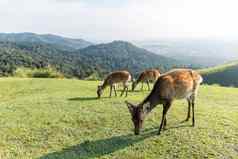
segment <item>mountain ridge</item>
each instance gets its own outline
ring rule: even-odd
[[[23,33],[0,33],[0,41],[17,42],[24,42],[41,43],[50,44],[58,46],[58,48],[60,48],[63,50],[72,50],[79,49],[87,47],[91,45],[93,45],[93,43],[87,41],[82,39],[77,39],[69,38],[57,35],[51,34],[38,34],[29,32],[25,32]]]

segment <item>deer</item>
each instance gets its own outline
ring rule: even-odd
[[[124,102],[126,103],[132,118],[131,118],[134,125],[134,134],[139,135],[144,122],[145,118],[157,105],[161,104],[163,105],[162,118],[158,132],[158,136],[160,134],[162,127],[165,131],[167,122],[166,115],[174,100],[181,99],[186,99],[188,103],[188,108],[187,117],[184,121],[189,121],[190,115],[190,110],[192,106],[192,126],[195,127],[195,112],[194,114],[195,101],[198,91],[199,87],[203,80],[202,76],[194,70],[188,69],[175,69],[161,75],[156,82],[152,90],[149,94],[140,104],[136,105],[130,103],[126,101]]]
[[[139,76],[137,80],[132,83],[132,90],[133,92],[138,84],[139,83],[141,82],[142,83],[141,90],[143,90],[143,83],[147,83],[148,89],[149,91],[150,89],[149,81],[150,83],[150,81],[154,82],[158,79],[160,75],[160,71],[157,69],[148,69],[150,70],[146,70],[142,72]]]
[[[117,96],[116,87],[115,89],[116,85],[116,84],[121,83],[122,83],[123,87],[123,92],[122,90],[121,96],[123,96],[123,95],[126,90],[126,96],[127,98],[128,90],[129,83],[132,79],[132,78],[131,74],[127,71],[117,71],[110,73],[104,80],[103,84],[98,86],[97,92],[98,98],[100,98],[102,94],[104,89],[109,86],[110,86],[110,93],[109,97],[113,96],[112,95],[112,89],[114,90],[115,96]]]

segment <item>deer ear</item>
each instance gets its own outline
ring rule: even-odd
[[[135,106],[127,101],[124,102],[126,103],[130,113],[132,114]]]

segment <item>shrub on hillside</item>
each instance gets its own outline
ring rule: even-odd
[[[63,74],[62,74],[56,70],[50,67],[46,68],[37,69],[25,68],[17,68],[14,74],[15,77],[30,78],[64,78]]]

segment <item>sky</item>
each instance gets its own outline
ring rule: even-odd
[[[33,32],[41,34],[51,33],[74,38],[81,38],[93,41],[130,40],[153,40],[167,38],[238,38],[238,22],[237,18],[238,12],[237,8],[238,4],[238,0],[0,0],[0,32]]]

